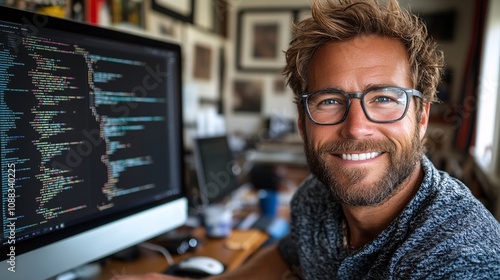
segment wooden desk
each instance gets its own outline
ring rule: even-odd
[[[195,252],[184,254],[180,256],[174,256],[175,263],[188,257],[195,255],[212,257],[222,262],[226,267],[227,272],[239,266],[251,255],[258,250],[261,246],[268,238],[267,234],[259,232],[259,239],[247,249],[234,250],[230,249],[225,245],[226,239],[212,239],[206,237],[204,228],[200,227],[193,230],[193,235],[201,241]],[[103,269],[99,279],[108,280],[114,275],[129,274],[143,274],[149,272],[163,272],[168,268],[168,264],[163,255],[157,252],[141,248],[140,251],[140,259],[130,262],[114,260],[108,260]]]

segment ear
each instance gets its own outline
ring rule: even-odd
[[[420,128],[420,139],[422,140],[425,136],[429,120],[430,104],[431,106],[430,102],[427,102],[423,104],[423,107],[421,113],[421,119],[419,124]]]

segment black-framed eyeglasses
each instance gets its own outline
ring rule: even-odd
[[[396,122],[404,118],[408,110],[412,95],[423,99],[422,93],[415,89],[396,87],[381,87],[371,88],[363,92],[345,92],[341,90],[333,89],[324,89],[301,94],[301,101],[304,105],[309,117],[314,123],[322,125],[333,125],[341,123],[346,119],[351,103],[351,99],[358,98],[361,100],[361,105],[366,116],[371,121],[377,123],[391,123]]]

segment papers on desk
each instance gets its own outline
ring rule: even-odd
[[[234,229],[231,236],[226,239],[225,244],[227,248],[234,250],[239,250],[243,249],[244,250],[248,249],[252,246],[257,242],[262,239],[263,233],[256,229],[240,230]]]

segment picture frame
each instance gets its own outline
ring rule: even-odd
[[[221,81],[218,75],[222,66],[220,56],[220,49],[224,46],[223,41],[220,37],[212,33],[200,29],[193,26],[185,26],[182,45],[184,50],[183,58],[184,62],[184,82],[195,87],[200,99],[216,101],[220,99],[221,85]]]
[[[121,1],[115,1],[111,2],[110,7],[110,14],[112,25],[114,26],[132,29],[144,30],[146,27],[145,2],[145,0],[125,0]]]
[[[146,30],[152,35],[161,39],[166,40],[164,39],[173,41],[177,43],[181,43],[183,39],[183,32],[184,24],[182,21],[169,17],[158,14],[151,14],[147,17],[146,26]]]
[[[197,26],[201,28],[206,30],[213,31],[214,24],[215,20],[215,8],[214,10],[215,1],[209,0],[204,0],[200,1],[195,1],[195,11],[193,17],[193,23]]]
[[[160,13],[173,18],[192,24],[194,21],[194,14],[195,0],[152,0],[152,9]]]
[[[292,10],[256,10],[241,10],[238,14],[237,50],[236,54],[237,68],[241,71],[273,72],[280,71],[285,64],[285,56],[283,51],[287,49],[291,36],[291,25],[294,19],[294,15]]]
[[[237,78],[232,81],[232,89],[233,93],[232,102],[232,108],[233,112],[240,113],[255,113],[260,114],[262,110],[262,105],[264,97],[265,84],[264,80],[256,78]]]
[[[215,51],[212,47],[205,44],[199,43],[195,43],[193,47],[193,69],[192,74],[195,79],[204,80],[208,81],[212,79],[214,74],[212,70],[212,64],[214,63],[213,58],[214,58],[213,53]]]

